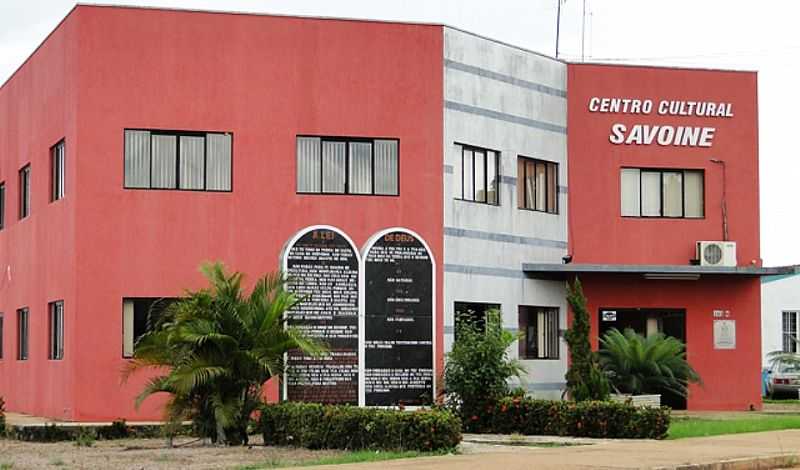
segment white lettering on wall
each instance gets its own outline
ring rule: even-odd
[[[614,145],[650,145],[654,143],[661,146],[707,147],[711,148],[716,131],[715,127],[636,124],[630,127],[619,122],[611,125],[609,140]],[[655,107],[655,112],[661,116],[716,118],[734,118],[732,103],[726,102],[667,100],[660,100]],[[602,97],[594,96],[589,99],[588,110],[593,113],[644,115],[650,115],[654,109],[654,100],[623,97]]]

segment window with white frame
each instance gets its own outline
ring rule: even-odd
[[[700,218],[704,218],[704,170],[649,169],[633,168],[622,168],[620,173],[621,189],[621,216],[627,217]]]
[[[784,311],[782,314],[782,351],[788,353],[796,353],[800,351],[800,336],[798,336],[798,323],[800,319],[800,312],[796,311]]]
[[[23,219],[29,216],[31,211],[31,165],[27,164],[23,168],[19,170],[19,219]]]
[[[521,333],[521,338],[519,344],[519,358],[524,359],[559,359],[559,309],[554,307],[519,306],[519,329]]]
[[[459,144],[461,148],[461,158],[457,158],[454,167],[454,195],[456,199],[493,205],[499,205],[498,189],[499,185],[499,152],[483,148],[463,144]]]
[[[17,310],[17,360],[27,360],[29,352],[29,309],[25,307]]]
[[[399,196],[399,139],[383,139],[336,137],[298,136],[296,142],[296,166],[297,174],[296,189],[297,193],[306,194],[322,193],[327,194],[375,195]]]
[[[211,132],[144,130],[127,129],[123,132],[125,136],[124,165],[124,187],[130,189],[170,189],[204,191],[231,191],[232,155],[232,137],[231,133]]]
[[[122,322],[123,344],[123,357],[128,358],[133,357],[135,351],[136,343],[145,333],[152,330],[157,323],[166,308],[178,299],[172,298],[123,298]]]

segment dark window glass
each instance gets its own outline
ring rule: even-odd
[[[17,310],[17,360],[28,360],[29,344],[29,312],[28,308],[22,308]]]
[[[296,191],[303,194],[314,193],[376,195],[399,195],[399,168],[398,153],[399,141],[395,139],[376,139],[332,137],[297,136],[296,145]]]
[[[4,344],[3,340],[4,336],[4,317],[2,313],[0,313],[0,359],[3,359]]]
[[[157,189],[174,189],[204,191],[230,191],[232,174],[232,136],[228,133],[219,133],[176,131],[135,130],[125,129],[124,188]]]
[[[4,228],[5,222],[5,182],[0,183],[0,230]]]
[[[455,318],[455,339],[458,340],[458,331],[466,324],[476,325],[481,330],[485,330],[485,321],[487,312],[494,310],[500,310],[500,304],[490,303],[464,302],[455,302],[454,308]]]
[[[63,359],[64,351],[64,305],[63,300],[49,303],[49,359],[54,360],[59,360]]]
[[[154,327],[164,311],[169,305],[178,299],[173,298],[124,298],[123,303],[123,357],[132,357],[134,353],[136,343],[142,335],[149,331]]]
[[[519,208],[554,214],[558,213],[558,163],[522,157],[518,157],[517,194]]]
[[[559,312],[558,308],[541,307],[519,306],[519,329],[522,336],[519,343],[519,358],[524,359],[559,359]]]
[[[51,154],[51,201],[61,200],[65,195],[65,141],[62,140],[52,147],[50,152]]]
[[[798,345],[798,320],[798,312],[791,311],[793,312],[783,312],[782,322],[783,326],[782,330],[783,334],[782,336],[783,352],[788,353],[798,353]]]
[[[462,151],[460,165],[457,161],[454,177],[458,180],[454,186],[454,195],[456,199],[478,202],[493,205],[499,205],[498,191],[499,185],[499,152],[467,145],[461,145]]]
[[[27,165],[19,171],[19,218],[22,219],[30,215],[31,207],[31,169],[30,165]]]

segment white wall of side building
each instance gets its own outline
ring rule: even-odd
[[[761,291],[761,319],[762,349],[762,363],[764,367],[769,367],[769,361],[767,357],[770,352],[782,350],[783,346],[783,312],[800,312],[800,274],[772,276],[762,278]]]
[[[567,252],[567,67],[565,63],[531,52],[445,26],[444,31],[444,285],[444,352],[450,351],[454,338],[454,303],[459,302],[497,303],[502,307],[504,328],[518,332],[518,307],[522,305],[559,308],[559,330],[566,327],[567,309],[563,282],[527,279],[521,268],[523,262],[543,262],[560,263]],[[462,153],[461,143],[500,152],[499,206],[459,200],[454,197],[455,179]],[[519,155],[558,163],[558,214],[519,209],[517,199],[517,161]],[[559,335],[559,359],[522,361],[529,373],[524,384],[534,396],[552,398],[561,397],[567,364],[567,350],[563,335]],[[515,343],[510,352],[513,358],[518,356],[518,348]]]

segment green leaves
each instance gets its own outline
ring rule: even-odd
[[[609,392],[609,384],[599,365],[596,353],[592,351],[589,338],[590,332],[590,316],[586,306],[587,302],[580,281],[576,278],[572,286],[567,286],[567,300],[573,312],[573,321],[564,336],[569,348],[570,364],[566,375],[567,389],[571,398],[575,401],[594,400],[604,400],[608,398]]]
[[[677,339],[659,333],[645,337],[628,328],[623,333],[616,329],[610,329],[600,340],[602,347],[600,352],[601,364],[606,371],[613,385],[622,393],[639,394],[662,393],[668,391],[684,397],[688,396],[688,383],[701,383],[701,378],[686,360],[685,345]]]
[[[519,337],[503,329],[501,313],[497,310],[487,312],[485,320],[485,330],[468,321],[457,322],[457,338],[451,351],[447,356],[444,373],[445,390],[451,407],[458,410],[465,421],[488,401],[504,396],[509,393],[508,378],[519,377],[525,372],[518,360],[508,358],[508,349]]]
[[[243,293],[241,272],[228,273],[221,263],[204,264],[200,269],[209,282],[209,288],[186,292],[185,297],[169,305],[159,319],[150,325],[150,330],[137,341],[134,356],[123,372],[123,379],[140,370],[158,371],[159,375],[150,379],[137,398],[137,405],[155,393],[164,392],[170,395],[165,411],[170,422],[193,419],[196,428],[216,442],[239,444],[245,442],[247,421],[261,399],[260,391],[268,379],[283,372],[283,355],[291,349],[299,349],[309,354],[321,354],[325,348],[294,328],[284,328],[284,313],[299,302],[294,295],[286,290],[286,278],[280,273],[269,274],[258,280],[249,295]]]

